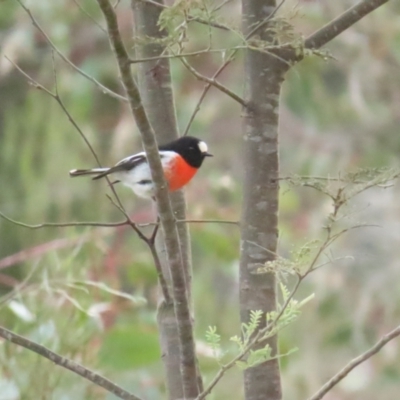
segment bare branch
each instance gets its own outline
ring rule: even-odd
[[[158,1],[148,0],[138,0],[143,3],[147,3],[157,7],[165,9],[168,8],[170,8],[162,3],[156,2]]]
[[[182,62],[189,71],[198,79],[202,81],[206,82],[215,87],[236,101],[241,105],[244,107],[247,107],[247,104],[244,99],[239,96],[223,85],[218,82],[215,78],[209,78],[201,74],[194,68],[189,64],[185,58],[180,59]]]
[[[332,388],[342,380],[356,367],[380,351],[386,344],[400,335],[400,326],[399,326],[390,332],[385,335],[372,347],[368,350],[352,360],[342,369],[329,380],[319,391],[309,398],[309,400],[319,400],[323,398]]]
[[[200,50],[185,53],[169,54],[161,54],[153,57],[141,58],[130,59],[131,64],[136,64],[146,62],[156,61],[166,59],[177,59],[187,57],[195,57],[203,54],[216,53],[224,53],[230,50],[235,49],[239,50],[245,48],[242,46],[238,46],[231,48],[219,48],[213,49],[207,48]]]
[[[130,225],[128,220],[111,223],[93,222],[77,222],[55,223],[48,223],[32,224],[34,225],[24,223],[13,219],[0,212],[0,217],[16,225],[24,227],[30,229],[53,228],[72,227],[117,227],[126,225]]]
[[[46,33],[33,15],[29,8],[25,6],[21,0],[16,0],[26,12],[30,18],[34,26],[39,30],[53,50],[58,54],[60,58],[76,71],[90,81],[96,85],[103,93],[107,94],[116,99],[122,101],[127,102],[126,97],[119,95],[103,85],[97,80],[90,75],[86,73],[77,66],[64,55],[57,47]]]
[[[196,22],[207,26],[216,28],[227,31],[231,31],[232,29],[229,27],[223,24],[213,21],[208,21],[199,17],[195,16],[188,16],[187,21],[190,22]]]
[[[193,330],[186,289],[185,278],[180,250],[176,221],[173,214],[167,186],[162,168],[154,132],[150,124],[142,103],[138,88],[132,77],[130,66],[130,59],[121,37],[115,12],[108,0],[97,0],[106,20],[109,37],[119,68],[123,84],[127,93],[131,110],[140,132],[144,148],[151,171],[152,179],[155,186],[155,195],[157,202],[157,207],[164,233],[168,260],[170,268],[173,287],[174,309],[178,324],[178,334],[181,357],[181,369],[183,380],[184,395],[188,398],[195,398],[198,393],[198,381]]]
[[[0,337],[17,345],[25,348],[40,355],[41,356],[46,358],[55,364],[69,370],[103,388],[121,399],[128,400],[141,400],[140,398],[130,393],[106,378],[81,365],[54,352],[47,348],[24,337],[14,333],[6,328],[0,327]]]
[[[74,2],[81,11],[84,14],[103,32],[106,34],[108,34],[107,33],[103,26],[101,26],[101,24],[87,11],[85,9],[80,3],[78,0],[73,0]]]
[[[25,77],[32,86],[38,89],[43,91],[54,99],[55,99],[62,109],[71,123],[79,133],[82,138],[85,142],[99,166],[101,166],[100,161],[94,149],[86,137],[86,136],[80,128],[69,112],[66,108],[59,95],[58,96],[58,91],[56,75],[54,71],[55,83],[55,88],[56,92],[55,94],[35,80],[29,75],[10,59],[6,56],[4,57],[13,64],[16,69]]]
[[[314,33],[305,40],[305,49],[318,49],[330,41],[364,17],[376,9],[389,1],[390,0],[364,0],[349,9],[332,21]]]

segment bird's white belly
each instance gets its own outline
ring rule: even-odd
[[[154,197],[154,186],[151,175],[150,169],[146,161],[145,163],[139,165],[128,171],[121,171],[115,173],[115,177],[119,180],[126,186],[132,189],[137,196],[144,198],[150,198]],[[171,160],[176,154],[172,152],[167,151],[163,153],[161,159],[164,170]]]

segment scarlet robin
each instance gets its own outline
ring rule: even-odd
[[[201,166],[205,158],[213,155],[208,152],[208,147],[205,142],[197,138],[189,136],[185,136],[163,145],[159,146],[159,152],[163,169],[170,191],[174,191],[179,189],[186,185],[193,177]],[[70,171],[70,176],[73,177],[87,175],[95,175],[92,180],[96,180],[112,174],[116,180],[111,183],[121,182],[132,189],[139,196],[145,198],[154,198],[154,187],[149,166],[144,151],[124,158],[111,168],[97,168],[82,170],[75,169]]]

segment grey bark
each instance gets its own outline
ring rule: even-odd
[[[242,322],[248,322],[250,310],[261,310],[266,313],[276,309],[276,282],[273,274],[255,275],[251,272],[257,267],[274,258],[272,254],[276,253],[278,234],[278,173],[279,169],[278,148],[278,138],[279,96],[284,73],[288,70],[288,65],[272,55],[249,50],[245,54],[245,98],[249,105],[245,110],[243,131],[244,165],[244,178],[241,226],[240,291],[240,313]],[[281,388],[279,364],[276,359],[246,370],[244,376],[245,396],[246,400],[281,400]],[[247,35],[274,11],[277,3],[273,0],[242,0],[242,21],[244,34]],[[262,40],[272,40],[266,32],[269,22],[256,33]],[[269,342],[275,354],[277,345],[275,337]]]

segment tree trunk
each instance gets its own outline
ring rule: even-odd
[[[250,310],[261,310],[266,313],[276,309],[276,283],[274,274],[255,275],[251,272],[257,267],[274,258],[277,249],[278,229],[278,174],[279,170],[278,147],[278,134],[279,100],[281,84],[288,65],[272,55],[250,50],[246,50],[245,55],[245,95],[248,106],[245,111],[243,132],[244,146],[244,170],[243,203],[241,225],[240,293],[240,310],[242,322],[248,322]],[[275,400],[281,399],[281,388],[279,363],[276,359],[248,369],[244,373],[246,400],[258,400],[262,399]],[[273,11],[276,5],[275,0],[243,0],[242,4],[243,20],[243,31],[246,36]],[[266,32],[268,25],[256,33],[260,39],[271,41],[271,35]],[[275,354],[278,340],[274,338],[269,342]]]

